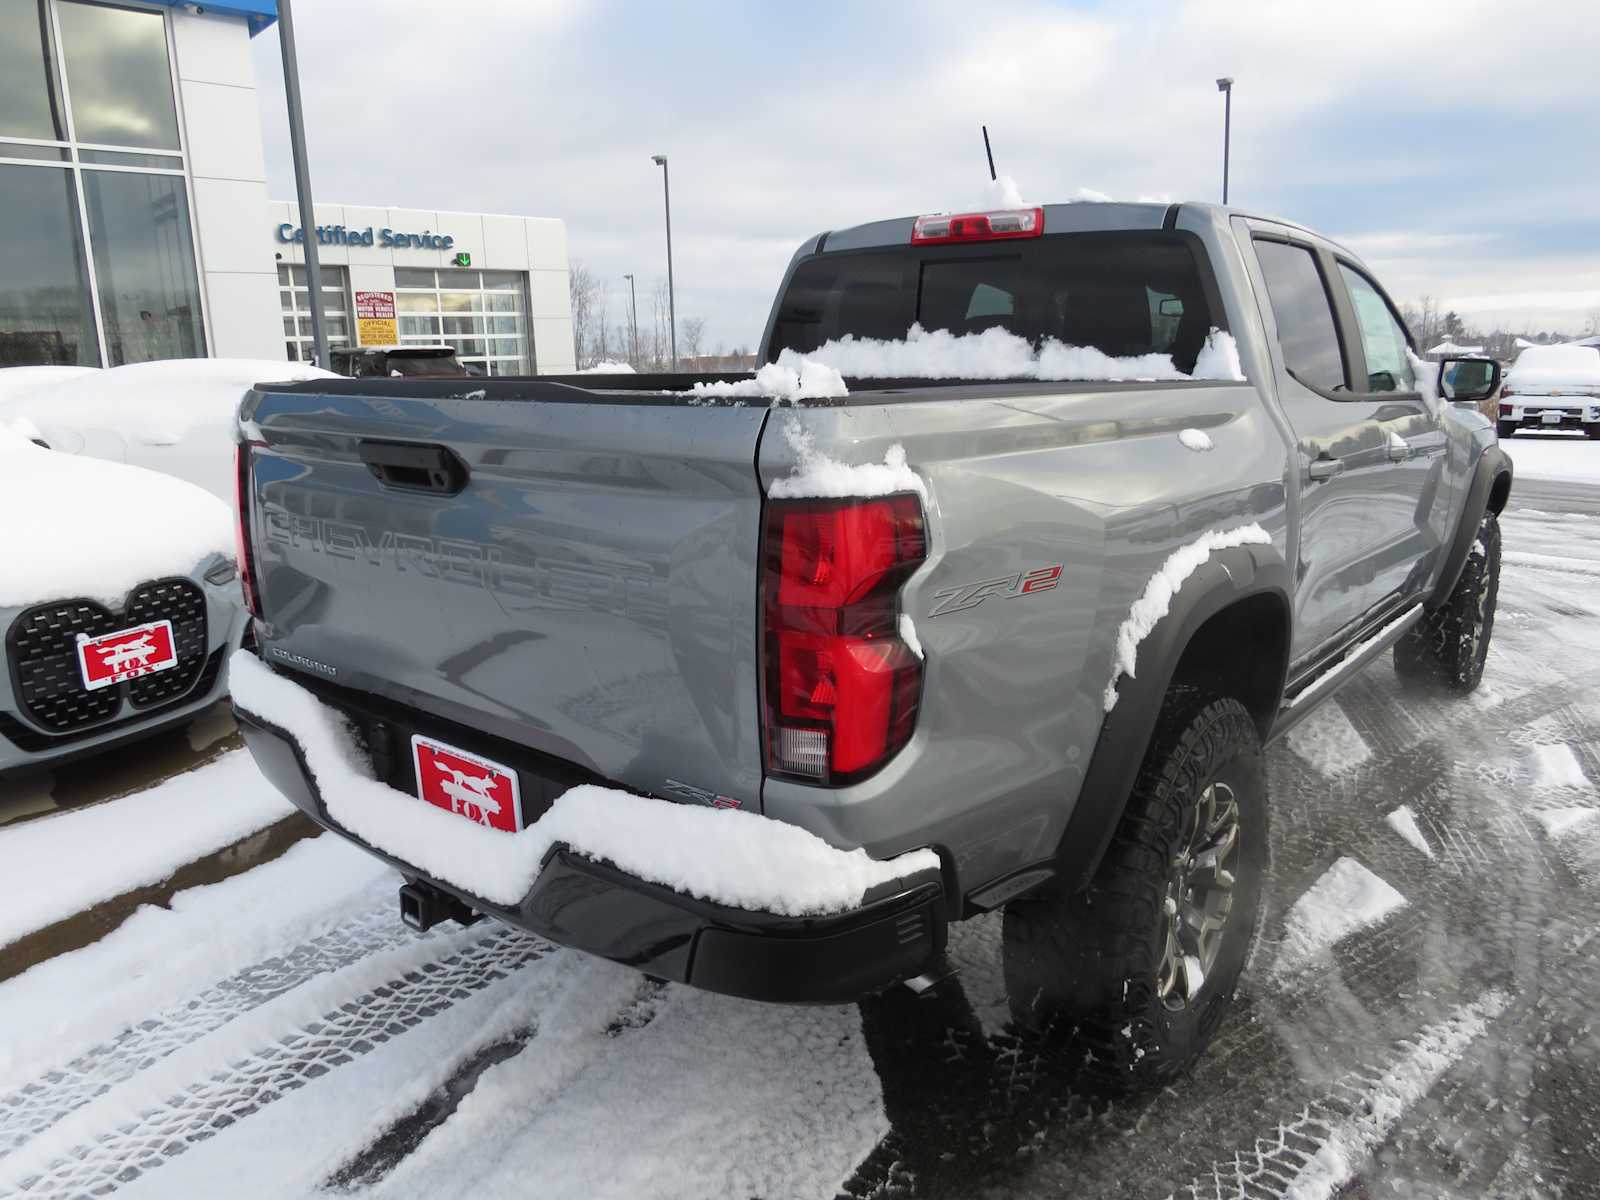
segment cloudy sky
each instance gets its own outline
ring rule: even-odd
[[[569,0],[299,0],[296,17],[312,176],[318,198],[333,202],[563,217],[572,255],[608,281],[614,321],[626,305],[625,271],[638,273],[641,296],[665,270],[660,174],[649,155],[670,155],[678,312],[707,318],[707,347],[755,342],[793,246],[811,233],[883,217],[979,205],[986,179],[979,124],[988,123],[999,166],[1032,201],[1062,200],[1087,187],[1122,198],[1218,199],[1223,107],[1214,79],[1235,76],[1231,199],[1238,206],[1299,221],[1352,244],[1402,302],[1429,292],[1476,324],[1579,331],[1600,309],[1600,150],[1593,101],[1600,14],[1578,0],[1425,3],[1420,0],[1107,0],[1103,3],[581,3]],[[273,193],[293,196],[276,31],[254,40]]]

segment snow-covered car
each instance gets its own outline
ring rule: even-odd
[[[1581,429],[1591,438],[1600,438],[1600,346],[1580,344],[1547,345],[1524,348],[1506,375],[1500,398],[1497,428],[1499,438],[1508,438],[1521,429]]]
[[[0,594],[0,631],[5,664],[0,673],[0,775],[102,751],[186,721],[226,694],[227,655],[239,646],[246,627],[236,575],[231,507],[191,484],[144,469],[56,452],[35,443],[26,422],[0,422]]]
[[[233,447],[237,409],[245,392],[258,381],[299,381],[336,376],[309,364],[250,359],[182,359],[133,364],[107,369],[28,367],[0,369],[0,420],[21,418],[30,421],[54,450],[143,467],[186,480],[230,504],[233,498]]]

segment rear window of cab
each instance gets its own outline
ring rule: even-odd
[[[1047,338],[1121,357],[1153,353],[1170,354],[1178,370],[1190,372],[1211,328],[1225,325],[1210,299],[1214,294],[1200,248],[1186,235],[1161,231],[1064,234],[978,245],[908,246],[817,255],[797,267],[778,309],[771,352],[774,357],[786,348],[803,354],[845,336],[891,340],[903,339],[912,324],[961,336],[1000,327],[1037,345]]]

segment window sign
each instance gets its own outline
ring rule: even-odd
[[[357,344],[363,346],[384,346],[399,344],[399,339],[396,315],[395,293],[390,291],[356,291],[355,298],[357,325]]]

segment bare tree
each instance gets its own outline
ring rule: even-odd
[[[651,299],[651,315],[650,360],[652,370],[663,371],[671,369],[670,304],[667,283],[659,279],[652,290]]]
[[[580,369],[594,365],[589,353],[594,334],[598,285],[595,276],[584,262],[574,261],[570,264],[569,286],[574,344],[575,362]]]
[[[697,358],[701,355],[706,322],[703,317],[687,317],[679,327],[679,348],[684,357]]]
[[[1596,306],[1589,309],[1586,316],[1585,336],[1591,336],[1600,335],[1600,306]]]

